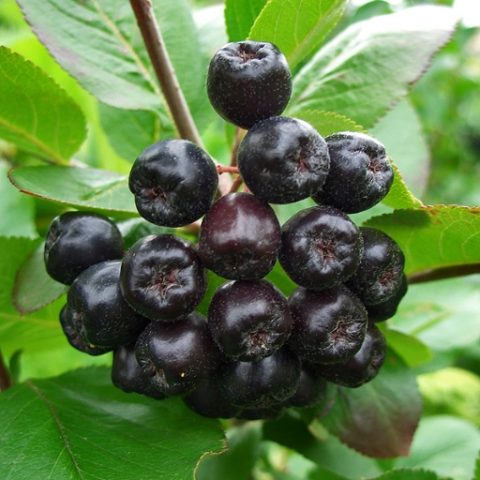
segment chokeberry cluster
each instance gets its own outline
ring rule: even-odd
[[[368,209],[383,199],[391,187],[394,175],[383,145],[365,134],[341,131],[324,139],[312,126],[302,120],[281,116],[291,94],[291,77],[285,57],[272,43],[246,41],[228,44],[216,53],[209,66],[207,91],[213,106],[224,119],[248,130],[239,146],[236,161],[245,192],[233,191],[217,199],[218,171],[212,159],[199,147],[186,140],[170,139],[149,146],[135,161],[128,180],[139,214],[154,224],[167,227],[182,227],[202,219],[198,240],[195,245],[178,236],[168,234],[144,236],[125,253],[121,234],[112,220],[90,212],[67,212],[52,221],[45,243],[45,265],[50,276],[70,287],[66,304],[61,313],[60,323],[71,345],[92,356],[114,351],[112,382],[121,389],[161,399],[180,394],[188,406],[205,417],[274,418],[287,407],[308,407],[323,400],[327,382],[355,388],[375,378],[384,361],[387,344],[376,324],[393,316],[407,288],[402,251],[392,238],[378,230],[357,227],[346,214]],[[298,212],[281,227],[271,205],[294,202],[311,197],[318,205]],[[275,285],[264,279],[278,261],[298,287],[287,299]],[[207,319],[195,311],[206,293],[208,269],[226,279],[210,300]]]

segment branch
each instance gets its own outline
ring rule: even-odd
[[[0,392],[4,391],[5,390],[10,387],[12,383],[11,380],[9,372],[4,362],[3,356],[2,355],[0,351]]]
[[[175,72],[164,43],[159,26],[154,15],[151,0],[129,0],[136,17],[138,25],[140,30],[163,94],[166,100],[179,134],[183,138],[191,141],[201,147],[202,142],[177,79]]]
[[[427,282],[452,278],[480,273],[480,264],[473,264],[469,265],[464,265],[445,267],[418,272],[408,276],[408,283],[411,284],[423,283]]]

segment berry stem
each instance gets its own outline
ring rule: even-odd
[[[4,360],[1,351],[0,354],[0,392],[4,391],[5,390],[11,386],[12,384],[11,378],[8,370],[4,362]]]
[[[130,0],[131,6],[135,14],[139,28],[149,55],[162,91],[167,103],[179,134],[183,138],[191,141],[201,147],[202,143],[201,139],[178,81],[173,66],[171,62],[159,27],[154,14],[151,0]]]
[[[231,187],[229,193],[234,193],[238,191],[243,182],[243,180],[241,176],[239,175],[233,182]]]
[[[231,154],[230,166],[236,166],[237,164],[237,157],[238,151],[240,144],[244,137],[247,131],[239,127],[236,127],[235,134],[235,138]]]
[[[217,166],[216,164],[217,173],[220,175],[224,173],[230,173],[237,174],[240,172],[239,171],[238,167],[234,166],[226,166],[218,164]]]
[[[432,281],[440,280],[462,276],[476,274],[480,273],[480,264],[473,264],[471,265],[461,265],[421,271],[408,276],[408,283],[411,284],[424,283]]]

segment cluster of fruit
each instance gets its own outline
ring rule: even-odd
[[[384,233],[370,228],[358,228],[346,214],[368,209],[385,197],[393,181],[393,172],[382,145],[369,136],[348,132],[335,134],[324,140],[314,128],[301,120],[279,116],[290,99],[291,77],[285,58],[274,45],[258,42],[239,42],[226,45],[212,58],[208,78],[208,95],[219,115],[248,131],[238,148],[237,167],[248,191],[228,193],[215,201],[219,175],[211,158],[197,146],[185,140],[166,140],[150,146],[135,160],[128,182],[140,214],[153,224],[169,227],[183,227],[203,217],[197,246],[175,235],[153,235],[140,239],[124,254],[121,233],[111,220],[92,213],[68,212],[53,220],[45,244],[46,271],[55,279],[71,286],[60,322],[71,345],[93,356],[114,350],[112,380],[119,388],[160,398],[179,394],[194,411],[212,417],[264,418],[277,415],[285,406],[308,407],[321,401],[327,381],[354,388],[374,378],[385,358],[385,339],[374,323],[392,317],[406,290],[403,255],[397,244]],[[319,205],[298,212],[281,227],[270,204],[288,203],[312,197]],[[229,280],[214,293],[208,309],[208,321],[195,311],[206,291],[206,268]],[[298,287],[287,300],[275,286],[264,279],[278,261]]]

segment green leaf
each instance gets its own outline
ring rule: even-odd
[[[11,181],[19,190],[27,194],[47,200],[86,210],[97,211],[105,215],[113,215],[117,217],[136,217],[138,213],[135,207],[133,194],[128,190],[127,176],[101,170],[86,168],[47,166],[33,167],[22,167],[12,170],[9,175]]]
[[[35,224],[35,211],[33,199],[27,197],[16,190],[11,184],[8,179],[7,174],[9,168],[8,165],[0,160],[0,197],[1,201],[0,208],[0,235],[7,236],[19,236],[33,238],[37,236]]]
[[[307,109],[315,109],[331,111],[346,115],[367,128],[371,128],[396,102],[407,94],[410,85],[419,79],[439,48],[447,42],[455,26],[455,16],[450,8],[433,6],[420,6],[403,10],[394,14],[375,17],[371,19],[353,24],[320,49],[309,63],[305,65],[294,79],[293,91],[288,114],[295,116],[296,112]]]
[[[423,342],[435,351],[446,351],[475,344],[480,341],[480,323],[478,319],[480,315],[480,285],[478,276],[466,277],[411,285],[407,295],[400,304],[398,312],[389,322],[390,326],[396,329],[419,338]]]
[[[161,128],[161,122],[158,116],[153,112],[145,110],[123,110],[100,103],[99,110],[101,122],[110,144],[118,155],[132,163],[146,147],[159,140]]]
[[[397,241],[405,254],[406,260],[406,272],[410,274],[426,271],[435,268],[448,268],[460,265],[470,265],[480,263],[480,208],[473,208],[451,205],[435,205],[425,207],[420,210],[398,210],[392,213],[373,218],[366,222],[367,226],[374,227],[384,231]]]
[[[296,118],[302,119],[312,125],[322,136],[326,137],[334,133],[341,131],[351,131],[367,133],[364,127],[363,127],[351,119],[343,115],[333,112],[317,110],[302,110],[295,113]]]
[[[432,359],[432,351],[422,341],[411,335],[390,328],[386,328],[382,330],[386,338],[388,346],[395,351],[409,367],[413,368],[425,363],[426,363]]]
[[[65,92],[51,79],[42,71],[19,55],[0,45],[0,103],[2,107],[0,114],[0,137],[17,145],[22,149],[39,156],[52,163],[66,163],[72,154],[76,152],[85,138],[85,120],[79,108]]]
[[[29,257],[17,272],[13,294],[13,302],[17,310],[22,314],[32,313],[53,302],[67,291],[66,286],[54,280],[47,274],[44,261],[44,243],[42,242]]]
[[[267,0],[225,0],[225,20],[229,41],[233,42],[245,40],[248,36],[252,26],[255,20],[267,2]]]
[[[26,351],[41,350],[46,350],[64,345],[65,341],[59,325],[58,318],[60,308],[63,302],[60,300],[39,311],[32,315],[21,315],[14,307],[12,303],[15,277],[16,273],[39,244],[40,240],[17,237],[0,237],[0,250],[9,254],[0,255],[0,283],[2,287],[0,291],[0,343],[3,353],[8,357],[20,348]]]
[[[395,466],[400,467],[419,467],[429,469],[440,475],[458,480],[469,480],[474,476],[475,461],[480,445],[480,433],[472,424],[454,417],[444,416],[435,416],[422,419],[412,445],[411,455],[407,458],[397,460]]]
[[[388,472],[371,480],[439,480],[439,478],[435,472],[425,470],[421,469],[396,469],[396,470]]]
[[[418,116],[410,101],[402,99],[372,130],[372,135],[384,144],[389,156],[393,159],[401,172],[406,183],[414,195],[421,196],[424,192],[428,182],[430,167],[430,155],[426,141],[423,134],[423,129]]]
[[[187,409],[180,399],[158,400],[148,399],[135,394],[125,394],[111,385],[109,369],[104,368],[85,368],[59,377],[42,380],[30,380],[6,391],[0,395],[0,420],[3,426],[0,436],[0,469],[6,476],[20,480],[34,477],[41,478],[96,480],[100,478],[122,480],[137,478],[144,480],[190,479],[201,455],[220,450],[223,444],[223,436],[218,422],[200,417]]]
[[[287,58],[289,65],[292,70],[317,49],[326,36],[334,27],[343,14],[346,4],[346,0],[324,0],[320,2],[316,0],[293,0],[286,2],[282,0],[269,0],[255,21],[249,34],[249,38],[255,40],[269,41],[277,45]]]
[[[416,198],[407,186],[403,178],[397,165],[392,162],[392,166],[394,173],[394,180],[390,190],[386,197],[384,199],[382,203],[396,209],[416,209],[423,206],[422,202]]]
[[[353,479],[369,477],[380,474],[381,470],[375,461],[365,457],[344,445],[336,438],[325,431],[323,437],[316,436],[303,421],[290,415],[285,415],[278,420],[265,422],[263,429],[263,435],[265,440],[273,441],[296,451],[317,464],[323,469],[340,476]]]
[[[364,454],[372,457],[383,458],[395,457],[401,455],[408,455],[411,443],[421,415],[421,398],[412,371],[390,352],[386,361],[379,374],[373,381],[355,389],[339,388],[335,404],[322,421],[328,429],[350,447]]]
[[[227,430],[227,441],[228,449],[220,455],[212,455],[207,457],[199,463],[196,473],[196,480],[246,480],[250,478],[258,456],[261,437],[261,431],[256,423],[247,423],[245,425]]]

